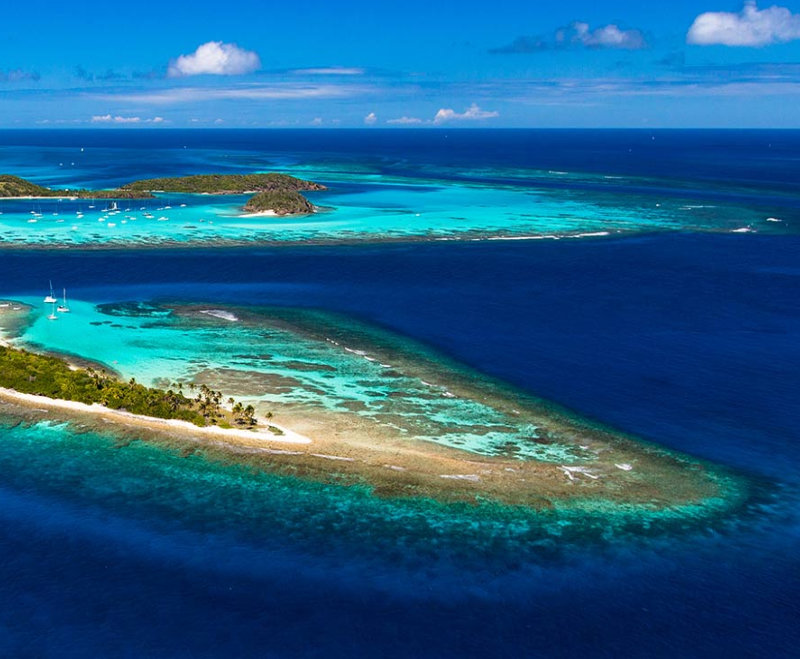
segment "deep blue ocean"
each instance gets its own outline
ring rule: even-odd
[[[737,470],[770,493],[766,502],[740,519],[668,536],[577,548],[523,565],[488,558],[483,566],[442,556],[424,535],[401,529],[380,530],[382,542],[397,537],[396,551],[382,555],[356,545],[364,537],[340,526],[303,535],[294,527],[262,522],[282,514],[213,481],[180,491],[188,479],[154,448],[115,452],[96,440],[81,454],[67,440],[42,438],[38,454],[22,438],[0,444],[0,655],[18,657],[217,657],[798,657],[800,637],[800,235],[660,233],[607,239],[182,250],[0,250],[0,298],[41,292],[41,278],[68,281],[73,298],[100,301],[153,299],[309,307],[341,312],[419,340],[485,373],[615,428]],[[486,185],[513,169],[568,168],[572,171],[647,176],[663,185],[747,189],[747,194],[792,196],[800,180],[800,132],[650,131],[212,132],[17,132],[0,133],[3,157],[77,144],[118,149],[175,149],[172,169],[158,159],[126,171],[96,171],[96,180],[113,181],[174,171],[174,163],[206,163],[197,150],[263,153],[262,162],[372,161],[395,175],[424,165],[444,180],[483,168]],[[187,466],[199,483],[202,466]]]

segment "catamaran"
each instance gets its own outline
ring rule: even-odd
[[[52,288],[52,283],[51,281],[49,282],[50,288],[50,293],[44,298],[44,302],[53,304],[58,302],[57,298],[55,298],[54,293],[53,286]]]
[[[68,307],[65,288],[63,290],[63,303],[57,307],[57,311],[62,313],[66,313],[70,311],[69,307]]]

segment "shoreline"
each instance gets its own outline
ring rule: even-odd
[[[63,200],[76,201],[82,199],[93,199],[98,200],[101,198],[95,197],[79,197],[65,194],[60,196],[56,195],[36,196],[38,195],[12,196],[8,196],[0,197],[0,201],[7,200]]]
[[[263,211],[257,211],[253,212],[241,213],[234,217],[241,218],[246,218],[269,217],[283,217],[273,210],[265,210]],[[292,214],[295,216],[300,214]]]
[[[165,419],[135,414],[126,411],[109,408],[97,403],[89,404],[33,394],[22,393],[12,389],[0,387],[0,400],[56,410],[63,410],[81,414],[109,417],[151,429],[166,429],[230,439],[241,439],[293,444],[307,445],[312,443],[312,439],[274,423],[269,424],[282,431],[283,435],[277,435],[267,430],[249,430],[234,428],[223,428],[216,426],[197,426],[187,421],[176,419]]]

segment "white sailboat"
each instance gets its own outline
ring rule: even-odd
[[[47,303],[53,304],[58,302],[57,298],[55,298],[54,293],[53,287],[52,286],[52,282],[50,281],[49,283],[50,287],[50,291],[48,295],[44,298],[44,302]]]
[[[70,310],[67,301],[65,287],[63,290],[63,303],[57,307],[57,311],[63,313],[68,313]]]

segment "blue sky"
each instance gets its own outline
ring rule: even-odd
[[[55,3],[32,0],[4,6],[0,35],[0,127],[364,127],[707,127],[800,127],[800,0],[778,1],[776,5],[726,0],[675,0],[669,3],[569,0],[558,2],[517,1],[438,3],[427,0],[338,2],[310,0],[299,3],[246,0],[122,4],[96,0]]]

